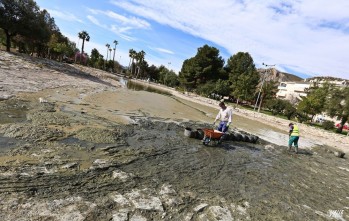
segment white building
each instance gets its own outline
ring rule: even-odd
[[[281,82],[279,86],[278,87],[278,92],[276,93],[276,97],[279,98],[292,101],[296,99],[299,100],[303,99],[301,97],[307,96],[307,89],[311,86],[310,83],[302,82]]]
[[[347,80],[342,80],[344,79],[338,80],[339,79],[335,80],[324,79],[314,78],[316,79],[311,79],[309,80],[305,79],[304,82],[308,82],[315,86],[316,85],[322,86],[324,83],[328,83],[335,86],[336,87],[342,88],[345,87],[349,86],[349,81]]]

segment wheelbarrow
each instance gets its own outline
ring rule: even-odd
[[[223,135],[226,134],[220,131],[209,128],[203,128],[204,136],[202,140],[203,144],[205,145],[209,145],[209,143],[214,142],[216,144],[220,144],[223,139]]]

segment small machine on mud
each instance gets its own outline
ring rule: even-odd
[[[220,131],[209,128],[205,128],[201,130],[204,132],[204,136],[202,140],[202,143],[205,145],[209,145],[210,142],[214,142],[216,144],[220,144],[222,141],[224,137],[225,133],[224,133]]]

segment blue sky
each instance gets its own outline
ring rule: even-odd
[[[107,51],[105,44],[113,45],[113,41],[117,40],[115,59],[127,66],[129,62],[128,51],[132,48],[137,51],[144,50],[146,54],[145,58],[149,64],[164,65],[177,72],[180,71],[183,61],[195,55],[198,48],[206,44],[218,48],[222,57],[226,60],[239,51],[251,53],[257,68],[263,67],[262,63],[269,64],[275,64],[278,70],[283,71],[303,77],[310,76],[331,76],[349,79],[349,1],[345,0],[296,0],[199,0],[97,0],[35,0],[41,9],[48,10],[63,34],[81,46],[81,42],[76,35],[83,30],[88,32],[91,40],[85,44],[85,51],[90,53],[93,48],[97,48],[105,57]]]

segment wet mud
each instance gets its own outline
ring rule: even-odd
[[[115,106],[89,105],[88,99],[96,100],[103,94],[96,94],[78,103],[38,103],[13,99],[0,102],[1,114],[5,115],[13,107],[20,112],[14,121],[3,120],[0,125],[0,142],[2,151],[0,158],[0,216],[5,220],[332,220],[330,211],[344,211],[338,220],[349,220],[349,162],[347,158],[338,158],[325,147],[317,146],[311,149],[301,149],[298,155],[282,146],[260,139],[255,143],[227,139],[220,144],[203,146],[201,139],[185,137],[184,128],[204,128],[213,126],[204,122],[211,118],[202,110],[201,118],[205,121],[192,121],[178,117],[172,118],[158,110],[153,112],[151,103],[139,112],[135,105],[128,109],[121,106],[116,110]],[[128,113],[129,124],[124,124],[118,120],[107,116],[124,115]],[[192,111],[196,108],[182,101],[180,108]],[[105,113],[96,114],[100,109],[104,109]],[[137,98],[129,97],[135,104]]]

